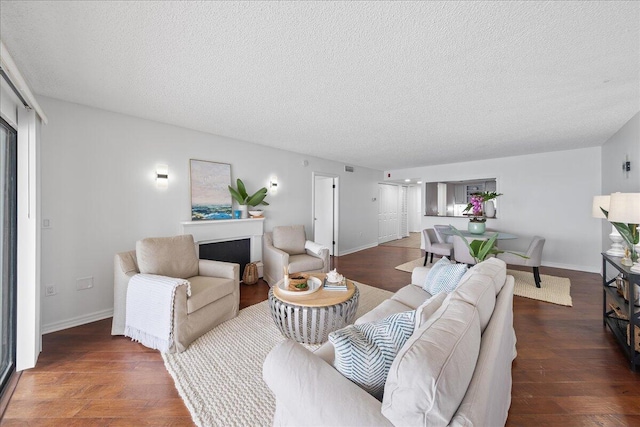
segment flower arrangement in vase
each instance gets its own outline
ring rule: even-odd
[[[503,194],[502,193],[490,192],[482,192],[480,193],[476,193],[471,195],[470,201],[462,213],[471,211],[471,216],[468,228],[468,232],[475,234],[483,234],[486,229],[486,217],[483,208],[485,203],[494,199]],[[495,209],[493,214],[495,216]]]

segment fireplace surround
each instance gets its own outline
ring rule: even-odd
[[[238,241],[246,239],[250,240],[249,249],[249,262],[256,262],[262,260],[262,242],[264,231],[264,218],[252,218],[248,219],[213,220],[209,221],[191,221],[181,222],[179,232],[182,234],[192,234],[197,245],[202,245],[211,243],[230,242]],[[241,265],[242,270],[245,265]]]

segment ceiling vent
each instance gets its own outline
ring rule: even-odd
[[[354,168],[353,166],[349,166],[345,165],[344,170],[345,168],[345,172],[354,172]]]

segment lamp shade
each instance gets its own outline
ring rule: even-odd
[[[594,196],[593,201],[592,212],[592,216],[595,218],[606,219],[606,217],[602,211],[602,209],[609,211],[610,203],[610,195],[600,195],[598,196]]]
[[[616,222],[630,224],[640,224],[640,193],[613,193],[610,197],[610,202],[608,220],[611,222]]]

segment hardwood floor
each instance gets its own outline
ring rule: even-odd
[[[507,426],[640,426],[640,374],[631,371],[621,350],[610,332],[602,326],[602,302],[601,277],[596,274],[542,267],[540,273],[570,277],[573,307],[564,307],[514,296],[514,320],[518,343],[518,356],[513,365],[512,403]],[[166,426],[193,426],[188,411],[178,394],[158,352],[149,350],[123,337],[111,337],[109,319],[43,336],[42,353],[35,368],[24,372],[0,424],[4,426],[24,425],[51,426],[124,426],[143,425]],[[394,270],[395,266],[421,256],[420,249],[386,246],[381,246],[333,259],[334,267],[350,278],[374,286],[394,291],[409,283],[410,273]],[[241,286],[241,308],[267,299],[268,285],[261,281],[253,286]]]

